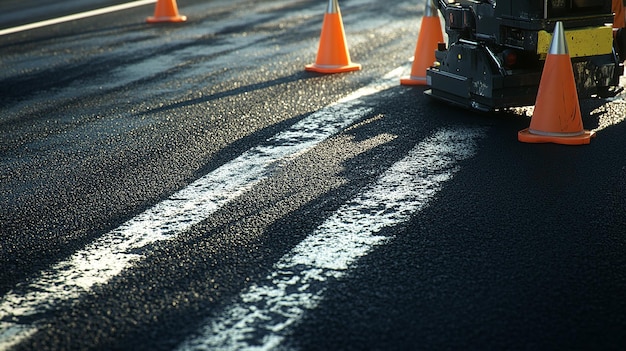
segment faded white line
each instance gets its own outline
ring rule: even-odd
[[[395,226],[407,220],[427,206],[446,181],[450,180],[459,169],[458,162],[472,157],[476,152],[478,140],[484,136],[485,130],[481,128],[443,129],[416,146],[406,157],[389,168],[374,185],[343,206],[309,236],[275,264],[272,273],[259,284],[255,284],[241,294],[237,302],[227,308],[214,318],[208,320],[195,337],[189,339],[179,346],[179,350],[232,350],[245,349],[266,350],[278,347],[306,312],[315,308],[323,298],[329,280],[341,279],[360,257],[364,256],[374,248],[393,238],[379,234],[382,228]]]
[[[157,0],[140,0],[138,1],[132,2],[108,7],[84,12],[70,15],[47,20],[28,24],[0,30],[0,36],[20,32],[43,27],[62,23],[109,13],[124,10],[157,2]]]
[[[0,300],[0,348],[20,342],[34,332],[37,326],[24,321],[41,320],[39,315],[64,303],[70,303],[82,294],[89,292],[94,285],[107,283],[110,279],[144,256],[139,249],[161,240],[169,239],[187,230],[205,219],[226,203],[246,192],[259,182],[268,177],[273,165],[286,158],[300,154],[367,115],[371,110],[364,98],[395,86],[406,67],[399,67],[375,82],[356,91],[335,103],[316,112],[230,162],[201,178],[175,194],[95,241],[66,260],[45,271],[34,281],[19,285]]]
[[[612,126],[618,125],[626,120],[626,94],[622,94],[613,98],[607,99],[607,102],[594,110],[589,114],[592,116],[597,116],[598,120],[598,126],[591,131],[597,132]]]

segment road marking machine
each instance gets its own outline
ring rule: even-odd
[[[611,0],[535,0],[531,1],[509,0],[458,0],[433,0],[432,5],[437,8],[445,20],[445,30],[448,36],[448,44],[440,43],[435,53],[435,63],[425,72],[429,88],[425,93],[431,97],[481,111],[492,111],[512,107],[534,105],[542,72],[556,22],[563,22],[579,98],[608,97],[618,94],[622,89],[619,85],[620,77],[624,72],[623,61],[626,56],[626,48],[621,44],[623,33],[612,28],[614,18]]]

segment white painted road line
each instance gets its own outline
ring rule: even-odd
[[[138,250],[155,242],[172,238],[204,220],[226,203],[246,192],[259,182],[268,177],[273,165],[285,158],[295,156],[306,151],[367,115],[371,109],[363,98],[396,86],[399,78],[407,67],[399,67],[381,79],[316,112],[284,131],[267,140],[264,144],[249,150],[237,158],[194,182],[169,198],[144,212],[75,253],[67,260],[56,264],[50,269],[43,272],[36,280],[20,285],[0,299],[0,347],[21,342],[36,330],[37,326],[23,320],[38,321],[39,315],[62,304],[72,303],[79,296],[90,291],[94,285],[107,283],[114,276],[144,257]]]
[[[479,128],[442,129],[431,137],[417,145],[406,157],[389,168],[374,185],[343,206],[309,236],[275,264],[274,271],[259,285],[255,284],[241,294],[237,302],[228,307],[213,319],[209,319],[196,336],[179,345],[179,350],[236,350],[243,349],[266,350],[278,347],[292,327],[297,324],[306,312],[315,308],[321,302],[329,280],[341,279],[360,257],[365,256],[375,247],[394,238],[378,234],[383,228],[398,225],[425,208],[445,183],[460,169],[458,162],[472,157],[476,152],[478,140],[484,137],[486,130]]]
[[[114,12],[132,8],[149,4],[156,3],[158,0],[140,0],[138,1],[132,2],[108,7],[84,12],[52,19],[38,22],[0,30],[0,36],[20,32],[29,30],[76,20],[95,16]]]

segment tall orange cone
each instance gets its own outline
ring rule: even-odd
[[[569,55],[562,22],[556,23],[550,48],[544,66],[540,82],[534,110],[529,128],[518,132],[518,141],[532,143],[554,143],[572,145],[590,144],[590,137],[596,136],[594,132],[584,130],[571,60]]]
[[[176,2],[176,0],[158,0],[155,9],[154,16],[149,17],[145,20],[149,23],[174,22],[183,22],[187,20],[187,17],[179,14]]]
[[[348,51],[342,19],[337,0],[329,0],[327,10],[324,17],[317,56],[314,64],[305,65],[305,70],[323,73],[336,73],[360,70],[362,65],[351,62],[350,56]]]
[[[432,0],[426,0],[425,10],[425,14],[422,20],[415,50],[411,73],[409,77],[401,78],[401,85],[427,85],[426,70],[428,67],[432,66],[435,60],[435,52],[439,43],[444,42],[443,33],[438,15],[437,10]]]

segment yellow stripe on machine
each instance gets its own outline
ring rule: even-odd
[[[608,26],[603,26],[599,27],[573,30],[566,30],[565,34],[570,57],[580,57],[609,54],[612,53],[613,43],[613,39],[612,28]],[[551,43],[552,38],[552,34],[545,31],[538,31],[537,53],[540,55],[541,59],[545,59]]]

